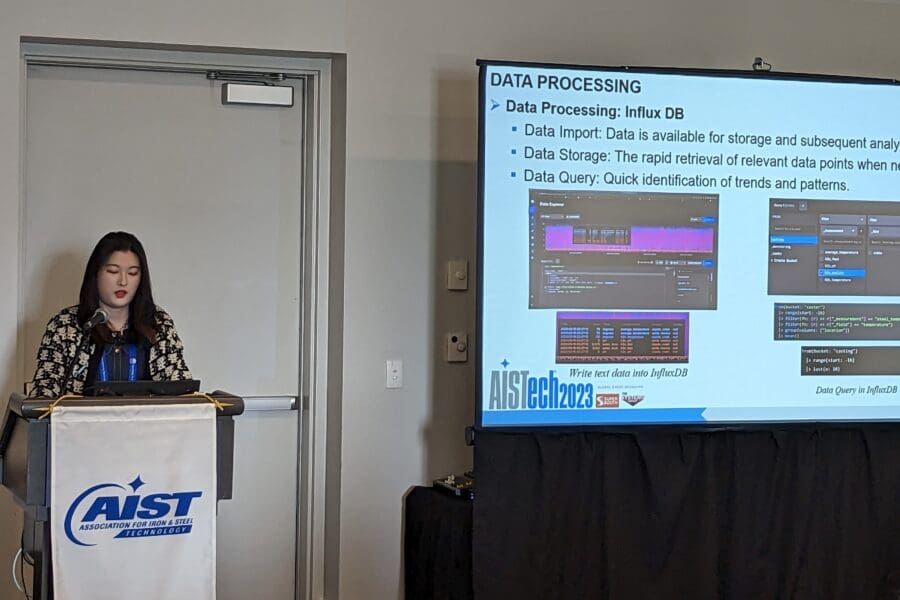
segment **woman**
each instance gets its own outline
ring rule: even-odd
[[[154,304],[146,255],[140,242],[134,235],[123,232],[111,232],[104,236],[95,247],[87,263],[80,292],[79,304],[62,310],[49,321],[38,352],[37,365],[30,396],[55,398],[65,393],[80,394],[100,381],[179,380],[192,378],[183,357],[183,347],[170,316]],[[106,312],[108,320],[86,333],[84,326],[99,308]]]

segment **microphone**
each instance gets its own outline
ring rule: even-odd
[[[83,326],[83,331],[89,331],[98,326],[105,323],[109,320],[109,315],[104,309],[98,308],[92,316],[87,320]]]

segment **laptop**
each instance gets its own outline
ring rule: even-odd
[[[134,381],[118,381],[96,382],[93,386],[86,389],[84,395],[89,396],[176,396],[194,393],[200,391],[200,380],[193,379],[189,380],[159,381],[146,380]]]

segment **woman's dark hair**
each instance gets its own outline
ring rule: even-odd
[[[140,262],[141,278],[134,297],[129,306],[129,334],[137,337],[136,341],[143,341],[151,345],[155,343],[157,330],[156,319],[156,308],[152,295],[150,274],[145,251],[140,241],[132,233],[120,232],[109,232],[101,238],[95,247],[87,263],[80,292],[77,319],[82,327],[99,307],[98,274],[113,253],[118,251],[131,252],[137,256]],[[106,343],[111,341],[111,330],[104,324],[94,329],[93,337],[95,342]]]

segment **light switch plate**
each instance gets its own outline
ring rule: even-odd
[[[403,385],[403,364],[401,359],[390,359],[386,361],[386,388],[390,389],[401,388]]]
[[[468,264],[466,260],[462,259],[458,259],[448,261],[447,274],[447,290],[468,290]]]

